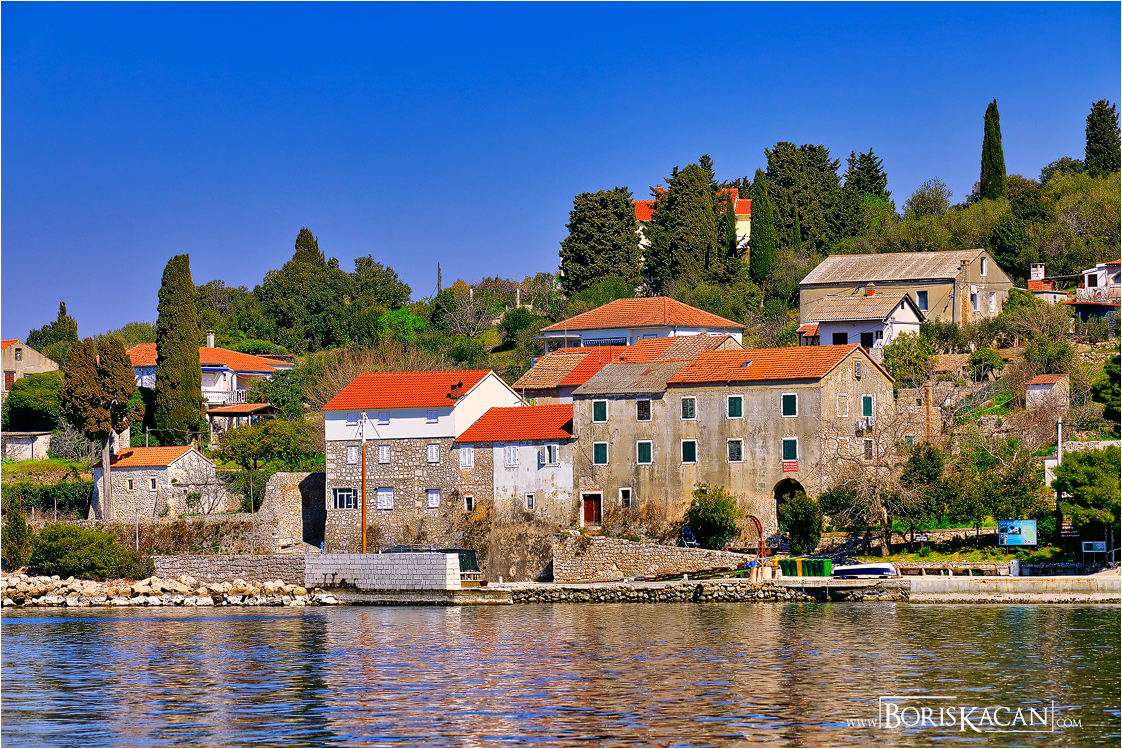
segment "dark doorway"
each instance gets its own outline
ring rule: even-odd
[[[832,336],[832,345],[848,345],[848,332],[835,332]]]
[[[861,346],[867,349],[873,348],[874,343],[874,332],[861,332]]]
[[[582,494],[583,506],[583,515],[584,525],[588,525],[597,526],[601,525],[601,514],[602,494]]]
[[[805,493],[805,490],[799,482],[793,479],[788,478],[781,481],[775,486],[774,493],[776,504],[776,515],[780,533],[785,532],[785,528],[783,523],[780,519],[781,515],[781,510],[784,504],[798,493]]]

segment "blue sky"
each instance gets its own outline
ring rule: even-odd
[[[813,4],[124,4],[4,3],[2,7],[0,257],[2,336],[19,338],[53,319],[62,298],[87,336],[136,320],[154,320],[159,277],[169,256],[188,251],[196,284],[217,278],[251,287],[291,257],[297,231],[306,224],[348,271],[357,256],[371,254],[397,270],[419,298],[433,293],[438,260],[446,282],[553,271],[574,194],[625,184],[642,198],[675,167],[711,153],[720,179],[748,175],[765,165],[763,150],[780,140],[826,144],[836,158],[871,147],[883,159],[898,206],[929,177],[940,176],[960,200],[978,178],[984,107],[997,97],[1008,172],[1033,176],[1058,156],[1083,157],[1085,115],[1094,99],[1120,100],[1119,3]]]

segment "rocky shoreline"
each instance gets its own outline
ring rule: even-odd
[[[318,588],[309,591],[302,587],[287,584],[281,581],[250,582],[238,579],[230,582],[202,583],[187,575],[172,579],[152,577],[137,582],[123,581],[102,582],[55,576],[35,576],[18,573],[0,577],[0,595],[3,607],[78,607],[107,606],[111,607],[168,606],[202,607],[211,606],[280,606],[297,607],[327,605],[337,605],[341,603],[333,594]]]

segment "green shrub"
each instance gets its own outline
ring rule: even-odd
[[[6,516],[2,531],[0,542],[3,560],[7,563],[10,569],[17,569],[23,567],[29,557],[34,533],[27,524],[25,516],[20,511],[9,511]]]
[[[95,530],[61,523],[48,523],[34,540],[28,567],[37,574],[100,580],[106,580],[118,578],[141,579],[154,574],[151,559],[128,549],[115,540],[112,535]]]
[[[915,554],[919,558],[926,558],[930,556],[932,552],[932,548],[929,546],[924,546]]]
[[[812,554],[821,539],[823,524],[823,517],[821,508],[818,502],[808,497],[803,492],[798,492],[781,505],[779,513],[781,522],[787,530],[791,552],[796,555]]]
[[[56,500],[59,513],[70,514],[83,519],[87,517],[95,482],[87,480],[63,481],[53,484],[40,483],[28,480],[6,483],[3,493],[3,509],[5,514],[13,510],[33,508],[41,512],[53,512]]]
[[[710,549],[722,549],[737,532],[737,523],[741,514],[736,501],[723,486],[711,487],[707,484],[698,484],[693,493],[693,500],[687,514],[688,523],[692,526],[697,540],[704,547]]]

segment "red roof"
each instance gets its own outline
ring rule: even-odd
[[[261,357],[242,353],[222,348],[199,347],[200,366],[225,366],[237,372],[276,372],[278,362]],[[133,367],[150,367],[157,365],[156,343],[142,343],[127,350]]]
[[[607,364],[615,360],[628,347],[610,346],[603,347],[582,347],[586,348],[593,348],[585,356],[583,360],[560,381],[559,386],[573,386],[583,384]]]
[[[733,202],[735,215],[751,217],[751,198],[739,198],[738,188],[726,188],[718,191],[721,195],[727,195],[729,200]],[[646,200],[634,200],[636,219],[640,222],[648,222],[653,220],[655,200],[648,199]],[[660,193],[664,190],[657,188]]]
[[[637,221],[642,222],[650,222],[653,218],[653,214],[654,200],[634,200]]]
[[[194,448],[190,446],[171,446],[167,447],[132,447],[124,449],[112,456],[110,464],[112,468],[153,467],[166,467]],[[94,467],[102,466],[101,460]]]
[[[638,327],[678,326],[691,327],[704,327],[743,330],[744,326],[740,324],[667,297],[647,297],[641,298],[620,299],[563,321],[542,328],[540,332],[557,332],[599,329],[618,329]]]
[[[573,404],[516,407],[493,407],[456,439],[455,443],[505,442],[524,441],[559,440],[571,439],[573,432]]]
[[[751,205],[752,199],[748,198],[749,199],[737,199],[734,210],[735,214],[738,216],[744,215],[750,217],[751,213]]]
[[[18,339],[7,339],[0,342],[0,350],[4,350],[18,342]]]
[[[1053,279],[1045,279],[1043,280],[1029,280],[1027,286],[1029,291],[1055,291],[1055,284]]]
[[[798,328],[796,332],[805,336],[819,336],[819,323],[805,323]]]
[[[1063,380],[1069,376],[1065,374],[1041,374],[1043,375],[1038,375],[1026,382],[1026,385],[1032,385],[1055,384]]]
[[[226,415],[249,415],[265,411],[273,407],[268,403],[244,403],[242,404],[232,404],[214,407],[208,409],[207,413],[211,414]]]
[[[857,344],[840,346],[810,346],[764,349],[750,349],[735,351],[713,351],[701,352],[696,358],[669,380],[668,384],[696,384],[777,380],[820,379],[832,370],[852,352],[861,349]]]
[[[451,398],[453,385],[459,385],[460,395],[465,394],[488,375],[492,370],[453,370],[447,371],[380,372],[360,374],[337,395],[324,406],[322,410],[425,408],[455,405],[456,401]]]

